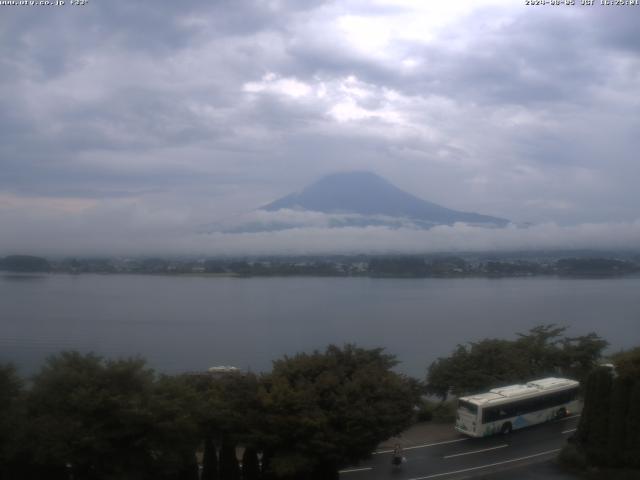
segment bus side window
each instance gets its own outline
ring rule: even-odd
[[[520,410],[519,414],[526,414],[536,410],[536,399],[534,398],[535,399],[530,399],[522,401],[521,404]]]
[[[483,409],[482,419],[482,423],[489,423],[494,421],[497,420],[497,409],[494,407],[490,407],[492,408],[487,408]]]
[[[529,411],[536,411],[541,409],[542,404],[541,399],[537,398],[535,398],[531,400],[531,410]]]

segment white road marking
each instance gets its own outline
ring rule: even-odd
[[[467,455],[485,452],[488,451],[494,450],[507,447],[509,446],[508,444],[504,444],[498,446],[484,449],[461,453],[449,455],[442,457],[445,459],[457,457]]]
[[[426,476],[412,478],[408,480],[423,480],[461,473],[482,469],[515,462],[537,457],[550,454],[559,452],[561,449],[555,449],[531,455],[489,464],[455,471],[439,473]]]
[[[359,468],[351,469],[341,470],[337,473],[341,474],[359,472],[364,471],[368,471],[373,469],[373,467],[365,467],[363,468]]]
[[[569,433],[577,430],[577,428],[572,428],[574,429],[570,429],[560,432],[563,434]]]
[[[470,438],[462,438],[460,439],[452,440],[433,443],[413,446],[405,447],[404,446],[403,451],[423,448],[440,445],[460,442],[470,440]],[[391,453],[395,450],[392,449],[390,450],[385,450],[373,452],[372,455]]]
[[[556,420],[556,422],[559,422],[568,420],[574,418],[580,417],[581,415],[582,414],[578,414],[570,416],[569,416]]]
[[[434,443],[407,447],[403,448],[403,450],[409,450],[423,448],[445,444],[461,442],[461,441],[470,440],[470,436],[469,438],[465,438]],[[576,414],[574,415],[568,416],[561,419],[555,420],[555,422],[560,422],[579,417],[582,415],[580,414]],[[383,450],[372,452],[372,455],[391,453],[395,450],[390,449],[388,450]]]

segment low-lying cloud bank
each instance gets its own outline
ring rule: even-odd
[[[550,223],[527,226],[511,226],[504,228],[489,228],[460,224],[420,229],[408,223],[391,227],[385,225],[333,227],[329,215],[288,212],[289,229],[274,231],[235,232],[215,231],[200,232],[191,218],[186,218],[178,211],[140,211],[123,204],[118,210],[92,211],[91,215],[43,214],[16,215],[0,209],[0,221],[4,226],[0,232],[0,256],[17,253],[28,253],[53,256],[122,255],[228,255],[354,253],[409,253],[562,249],[640,249],[640,219],[629,222],[589,223],[567,226]],[[258,213],[254,221],[263,220],[263,213]]]
[[[233,217],[204,227],[200,230],[205,233],[257,233],[293,229],[305,229],[312,228],[321,229],[328,228],[332,229],[350,227],[356,228],[375,227],[384,227],[392,229],[419,229],[432,228],[436,224],[426,221],[403,217],[395,217],[384,215],[365,215],[353,213],[326,213],[314,211],[291,209],[282,209],[275,211],[257,210]]]
[[[398,252],[409,253],[432,252],[529,250],[552,249],[634,249],[640,247],[640,219],[631,223],[584,224],[572,226],[560,226],[553,223],[524,227],[513,226],[501,229],[480,227],[458,224],[451,226],[438,226],[427,230],[411,228],[366,227],[324,228],[310,227],[271,232],[233,234],[217,233],[208,234],[196,241],[205,243],[214,251],[238,254],[247,253],[289,253],[293,254],[316,253],[389,253]]]

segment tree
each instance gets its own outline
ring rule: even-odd
[[[369,272],[375,276],[389,276],[412,277],[423,277],[430,273],[423,258],[417,257],[404,256],[402,257],[380,257],[372,258],[369,263]]]
[[[242,476],[243,480],[259,480],[260,476],[259,463],[256,449],[252,447],[247,447],[243,453],[242,464]]]
[[[563,374],[578,379],[581,383],[585,382],[588,375],[597,365],[598,360],[600,359],[604,350],[609,343],[593,332],[586,335],[572,338],[564,338],[561,342],[562,348],[560,354],[560,364]]]
[[[277,432],[277,436],[266,436],[269,468],[278,478],[305,478],[336,479],[339,466],[365,458],[382,441],[397,433],[410,424],[413,414],[413,407],[418,403],[419,395],[414,383],[390,369],[396,364],[395,357],[383,353],[382,349],[365,350],[352,345],[342,347],[328,346],[324,353],[301,354],[275,361],[272,373],[264,378],[262,396],[266,417],[266,432]]]
[[[112,478],[126,479],[167,478],[186,478],[186,470],[193,469],[196,437],[195,421],[190,418],[188,392],[180,379],[162,379],[156,383],[154,372],[146,367],[142,359],[107,361],[93,354],[83,355],[76,352],[64,352],[51,358],[34,378],[27,405],[30,422],[30,436],[33,468],[57,471],[69,465],[76,480]]]
[[[139,471],[150,462],[149,454],[138,440],[145,435],[152,423],[147,407],[151,394],[153,373],[145,369],[142,360],[121,361],[108,363],[94,355],[82,355],[76,352],[65,352],[50,359],[35,379],[29,399],[29,415],[32,420],[36,463],[47,465],[72,465],[76,478],[101,478],[109,474],[122,474],[133,471]]]
[[[637,406],[640,405],[640,346],[626,351],[620,352],[612,357],[615,367],[617,376],[616,381],[629,385],[628,400],[627,398],[628,409],[622,419],[617,422],[624,425],[625,429],[624,440],[623,456],[622,460],[624,465],[636,468],[640,468],[640,411]]]
[[[640,433],[640,417],[637,406],[640,402],[640,347],[632,350],[614,355],[615,371],[605,368],[596,368],[587,377],[583,411],[575,438],[575,447],[589,464],[597,466],[626,467],[640,467]]]
[[[607,436],[607,462],[612,465],[620,465],[624,463],[628,416],[630,408],[630,398],[633,387],[633,383],[629,378],[614,379],[610,396],[610,403],[609,422]]]
[[[15,368],[12,364],[0,365],[0,478],[8,478],[17,477],[17,472],[21,471],[20,460],[20,444],[23,440],[23,436],[26,420],[22,406],[24,393],[22,380],[18,376]]]
[[[155,478],[186,479],[197,479],[198,469],[195,453],[201,439],[198,413],[194,406],[198,404],[199,400],[198,392],[192,387],[187,376],[162,376],[154,384],[148,408],[153,423],[147,432],[146,436],[140,439],[145,441],[154,459],[153,466]]]
[[[261,436],[258,427],[261,421],[261,407],[258,396],[259,381],[255,374],[243,372],[230,372],[228,373],[212,375],[204,374],[190,377],[189,382],[199,396],[193,402],[191,408],[196,411],[201,435],[205,442],[205,463],[203,467],[203,478],[215,478],[217,467],[221,479],[236,475],[237,463],[235,456],[235,448],[238,444],[245,445],[259,445]],[[216,446],[220,447],[219,463],[215,457]]]
[[[231,444],[226,442],[223,442],[220,455],[220,478],[223,480],[240,480],[240,471],[238,461],[236,457],[235,447]]]
[[[613,259],[601,258],[569,258],[556,261],[556,269],[558,273],[562,275],[579,276],[608,276],[629,274],[637,271],[638,267],[631,262]]]
[[[615,365],[617,374],[620,377],[632,379],[636,380],[640,378],[640,347],[635,347],[635,348],[625,351],[618,352],[611,357]]]
[[[444,400],[450,392],[457,396],[480,391],[499,385],[513,383],[526,375],[527,368],[524,357],[518,353],[512,341],[494,339],[488,339],[478,342],[473,342],[467,345],[459,345],[450,357],[440,358],[431,364],[428,370],[428,391],[439,396]]]
[[[610,393],[612,385],[612,378],[610,372],[601,367],[590,374],[586,384],[584,406],[576,435],[581,444],[586,447],[587,458],[597,464],[606,461],[610,404]]]
[[[488,339],[457,346],[453,353],[448,357],[439,358],[429,366],[427,380],[427,390],[433,394],[445,399],[449,392],[457,396],[483,391],[503,385],[529,381],[537,377],[560,375],[572,377],[582,381],[586,375],[596,364],[608,343],[593,333],[576,338],[562,337],[567,327],[560,327],[552,324],[536,326],[524,334],[518,334],[517,340]]]
[[[629,410],[627,421],[627,432],[625,436],[624,459],[626,464],[635,468],[640,468],[640,412],[637,406],[640,405],[640,381],[636,381],[631,392],[629,403],[632,407]]]
[[[211,436],[207,435],[204,442],[203,465],[201,480],[219,480],[218,467],[218,462],[216,448],[215,444]]]
[[[4,258],[0,264],[0,269],[16,272],[45,272],[50,270],[50,266],[46,259],[39,257],[27,255],[12,255]]]
[[[532,328],[525,334],[519,333],[514,346],[520,356],[526,363],[524,370],[519,374],[529,378],[537,376],[541,376],[552,375],[558,372],[563,363],[562,355],[560,345],[562,341],[562,336],[568,327],[559,327],[553,324],[539,325]]]

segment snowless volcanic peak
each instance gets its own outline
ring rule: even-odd
[[[264,206],[261,210],[276,211],[284,209],[313,211],[331,214],[355,214],[363,216],[380,216],[413,220],[424,226],[443,224],[452,224],[458,222],[496,226],[505,226],[510,222],[505,219],[469,212],[456,211],[419,198],[400,189],[374,173],[362,171],[336,173],[324,177],[297,193],[293,193]]]

